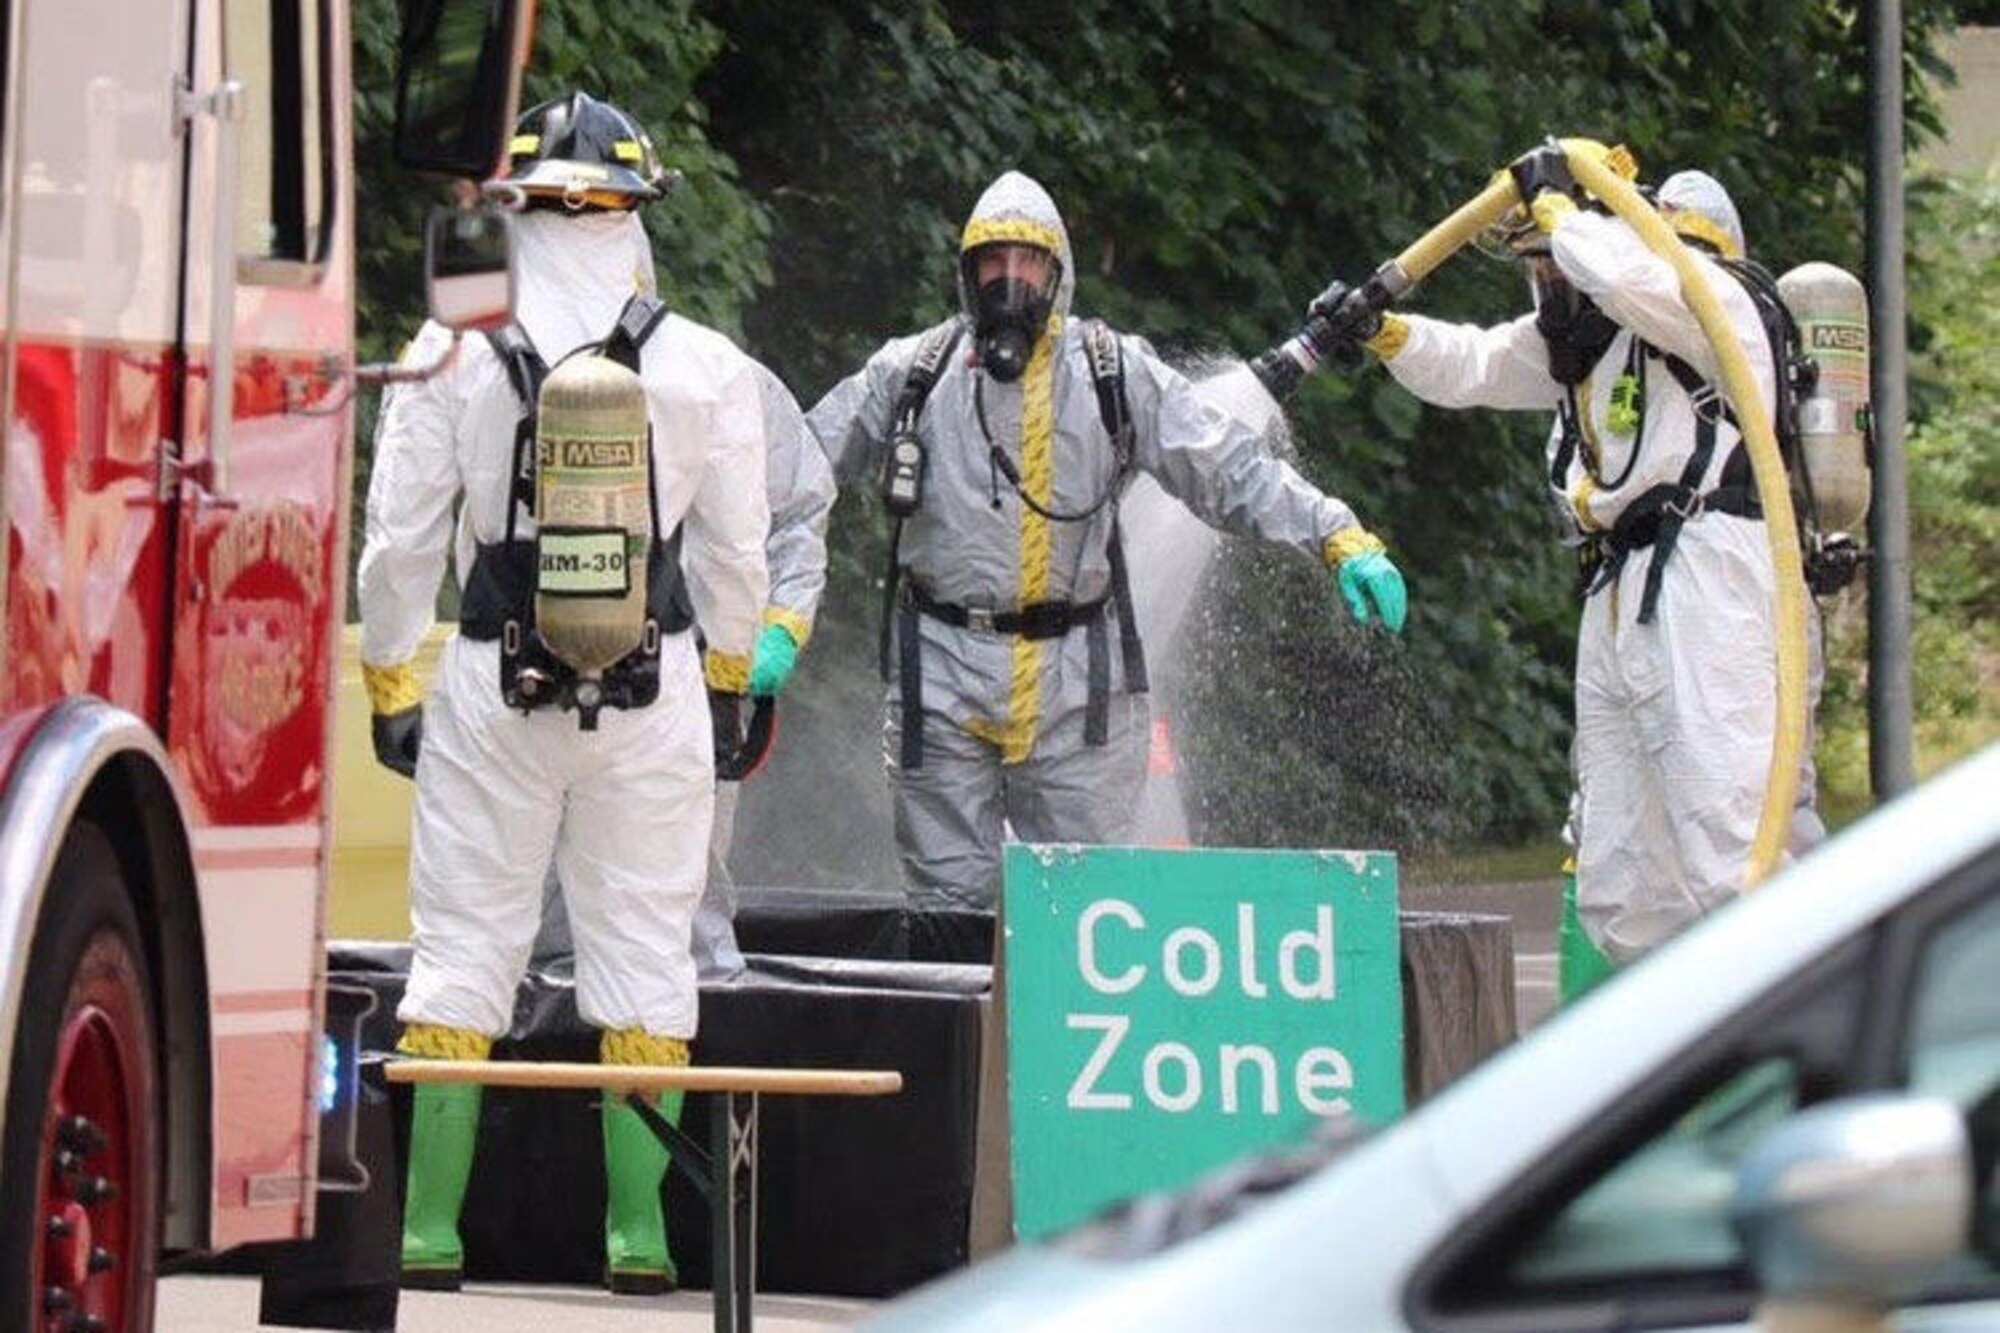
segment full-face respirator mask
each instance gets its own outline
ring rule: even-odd
[[[1044,248],[1015,242],[998,242],[975,247],[962,255],[960,278],[962,297],[973,327],[976,352],[983,369],[998,382],[1013,383],[1025,372],[1036,339],[1047,326],[1061,274],[1061,263]]]

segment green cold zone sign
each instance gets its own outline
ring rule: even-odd
[[[1015,846],[1006,848],[1004,895],[1006,993],[1014,1205],[1017,1232],[1032,1239],[1065,1228],[1122,1199],[1180,1185],[1245,1152],[1295,1142],[1325,1118],[1350,1114],[1380,1125],[1403,1110],[1402,1025],[1395,857],[1386,853]]]

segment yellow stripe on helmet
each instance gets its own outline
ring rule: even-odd
[[[1008,242],[1038,246],[1053,255],[1061,255],[1061,236],[1054,227],[1025,218],[976,218],[967,224],[961,241],[961,252],[967,252],[981,245]]]
[[[616,140],[611,147],[614,157],[621,161],[637,163],[643,161],[643,152],[639,143],[634,140]]]
[[[538,151],[541,143],[540,134],[518,134],[511,137],[508,146],[508,156],[531,155]]]

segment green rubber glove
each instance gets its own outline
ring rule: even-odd
[[[781,692],[795,670],[799,650],[797,642],[787,628],[777,623],[765,626],[756,642],[749,684],[749,694],[758,697],[774,696]]]
[[[1403,578],[1395,564],[1382,551],[1370,551],[1342,560],[1337,569],[1338,586],[1356,620],[1365,625],[1371,622],[1371,605],[1385,626],[1393,632],[1400,633],[1406,618],[1407,596]]]

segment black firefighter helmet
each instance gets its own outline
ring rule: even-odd
[[[663,168],[651,140],[625,111],[580,91],[567,97],[542,103],[522,114],[510,143],[506,181],[526,193],[530,206],[626,211],[661,198],[678,182],[678,174]]]

